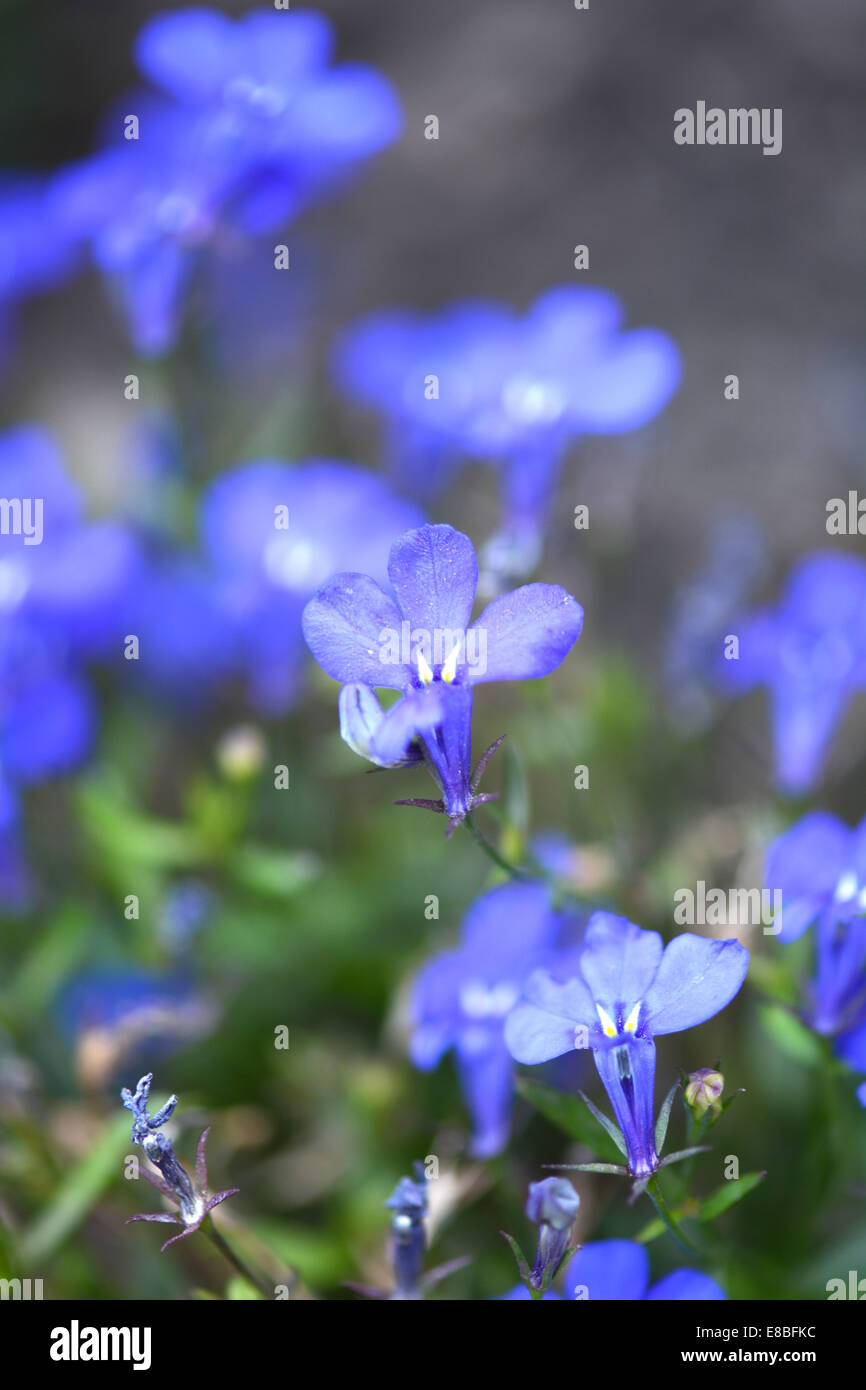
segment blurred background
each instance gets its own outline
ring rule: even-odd
[[[466,834],[446,843],[440,821],[391,805],[395,795],[426,795],[420,773],[371,775],[338,738],[335,684],[301,658],[283,709],[264,709],[232,669],[221,679],[222,630],[154,551],[199,564],[201,497],[235,466],[255,459],[341,459],[383,473],[381,422],[336,389],[330,363],[336,335],[360,315],[392,305],[433,311],[461,298],[495,298],[521,313],[550,285],[603,285],[623,300],[628,327],[655,326],[679,346],[684,377],[669,405],[640,430],[585,437],[568,450],[537,576],[568,588],[586,608],[586,629],[568,663],[547,682],[481,690],[473,733],[477,752],[506,731],[510,750],[484,784],[502,792],[497,830],[512,847],[553,829],[571,846],[564,873],[582,909],[606,905],[670,936],[673,890],[685,884],[760,885],[763,848],[800,811],[817,804],[854,823],[863,814],[866,700],[850,704],[811,800],[787,802],[774,791],[766,697],[730,704],[710,679],[705,649],[744,605],[774,600],[798,557],[827,547],[825,502],[863,484],[863,224],[866,172],[859,148],[866,13],[852,0],[764,0],[756,6],[608,3],[577,13],[567,0],[336,2],[316,6],[335,23],[337,61],[370,64],[394,87],[405,114],[402,134],[289,223],[290,273],[273,277],[271,229],[225,260],[204,261],[186,295],[182,330],[170,353],[137,353],[115,295],[87,262],[13,305],[0,374],[2,429],[34,424],[51,432],[87,515],[145,535],[148,600],[119,614],[162,647],[158,674],[139,679],[108,621],[106,646],[82,655],[98,727],[67,775],[23,778],[15,835],[4,850],[0,978],[0,1254],[8,1270],[43,1279],[50,1298],[184,1298],[193,1287],[226,1296],[226,1276],[202,1240],[160,1256],[154,1232],[121,1224],[158,1200],[120,1177],[130,1140],[116,1092],[153,1070],[155,1096],[181,1095],[179,1153],[191,1157],[197,1124],[211,1123],[211,1186],[240,1188],[223,1225],[269,1273],[294,1270],[293,1297],[349,1298],[345,1280],[387,1285],[385,1197],[416,1158],[439,1156],[433,1261],[472,1257],[435,1297],[494,1298],[516,1282],[502,1227],[528,1242],[525,1184],[576,1150],[521,1100],[507,1152],[481,1163],[467,1152],[468,1124],[451,1060],[423,1076],[407,1060],[410,979],[431,954],[453,944],[469,904],[499,878]],[[764,997],[791,1002],[809,963],[806,943],[786,949],[747,931],[757,962],[743,995],[716,1021],[660,1045],[659,1094],[684,1070],[721,1063],[730,1090],[746,1089],[720,1123],[716,1150],[769,1177],[717,1225],[711,1267],[732,1297],[823,1298],[825,1281],[854,1267],[866,1241],[866,1123],[849,1082],[810,1035],[761,1012]],[[0,2],[0,171],[48,176],[91,155],[111,111],[142,83],[132,56],[136,33],[168,4]],[[695,103],[784,109],[784,149],[676,146],[672,113]],[[496,529],[500,507],[493,469],[470,462],[433,501],[406,499],[484,542]],[[582,1180],[581,1238],[637,1235],[652,1213],[628,1208],[614,1178]],[[694,634],[682,616],[697,581],[710,589],[708,622]],[[667,1238],[651,1243],[654,1277],[683,1262]],[[590,767],[591,790],[574,790],[574,765]],[[590,507],[589,530],[574,530],[575,505]],[[589,270],[574,270],[574,245],[589,247]],[[127,373],[140,376],[140,399],[124,398]],[[739,375],[739,400],[724,399],[727,374]],[[439,140],[424,139],[428,115],[439,116]],[[439,920],[424,916],[427,895],[439,896]],[[274,790],[276,767],[289,769],[289,789]],[[835,546],[863,554],[858,536]],[[233,18],[255,7],[219,4]],[[696,1185],[715,1186],[712,1162]]]

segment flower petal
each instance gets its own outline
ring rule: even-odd
[[[618,1004],[629,1009],[646,995],[661,963],[664,948],[661,936],[657,933],[645,930],[625,918],[606,912],[595,912],[590,920],[586,932],[584,950],[580,958],[580,970],[595,998],[613,1018]]]
[[[439,690],[432,688],[410,691],[385,714],[370,740],[370,758],[381,766],[394,766],[405,762],[410,754],[412,741],[415,736],[429,734],[442,723],[445,712],[445,703]]]
[[[583,609],[561,586],[533,583],[501,596],[488,605],[473,625],[472,630],[483,636],[485,657],[467,668],[469,678],[473,683],[540,678],[555,670],[565,658],[580,634],[583,622]]]
[[[316,660],[329,675],[342,682],[401,689],[411,683],[412,673],[409,668],[383,659],[383,645],[387,640],[383,633],[400,635],[402,616],[392,600],[367,575],[343,573],[334,576],[321,587],[305,607],[303,615],[303,628],[305,640]]]
[[[575,1299],[577,1289],[585,1288],[589,1300],[617,1300],[638,1301],[644,1299],[649,1279],[649,1259],[646,1249],[636,1242],[625,1240],[607,1240],[587,1244],[570,1260],[565,1273],[564,1288],[566,1298]]]
[[[748,968],[749,951],[734,939],[720,940],[703,938],[692,933],[683,933],[668,944],[654,981],[645,997],[647,1023],[653,1035],[671,1033],[695,1026],[712,1017],[728,1004],[741,987]]]
[[[727,1296],[718,1284],[706,1274],[696,1270],[684,1268],[672,1272],[652,1287],[646,1296],[648,1300],[687,1301],[727,1301]]]
[[[822,812],[814,812],[804,817],[773,842],[766,855],[765,882],[769,892],[779,891],[782,896],[782,932],[778,935],[782,941],[796,940],[816,917],[821,907],[832,895],[845,868],[849,867],[854,848],[854,833],[838,817]]]
[[[422,628],[432,638],[437,631],[464,632],[469,623],[478,580],[478,570],[473,544],[467,536],[448,525],[428,525],[405,533],[392,546],[388,569],[389,577],[402,612],[413,628]]]
[[[591,995],[584,982],[575,978],[561,985],[548,972],[539,970],[530,977],[525,990],[526,997],[517,1004],[507,1017],[505,1023],[506,1044],[515,1060],[531,1066],[575,1050],[575,1026],[594,1027],[597,1023],[597,1015]]]

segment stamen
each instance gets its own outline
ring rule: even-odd
[[[416,653],[416,660],[418,668],[419,676],[424,685],[428,686],[434,681],[434,675],[420,646]]]
[[[449,684],[453,682],[456,676],[457,662],[459,657],[461,644],[458,642],[452,650],[442,668],[441,675],[442,680]]]
[[[624,1025],[624,1031],[631,1033],[635,1033],[637,1029],[641,1006],[640,999],[634,1006]]]
[[[595,1003],[605,1036],[609,1038],[613,1038],[617,1036],[617,1028],[609,1016],[599,1003]]]

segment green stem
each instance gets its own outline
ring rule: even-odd
[[[515,879],[535,881],[537,875],[530,871],[521,868],[511,863],[503,857],[495,847],[487,840],[474,823],[471,814],[467,814],[463,823],[486,855],[501,869]]]
[[[650,1179],[647,1185],[646,1191],[659,1217],[673,1236],[689,1253],[698,1254],[696,1247],[688,1240],[667,1204],[661,1191],[658,1177],[655,1173]]]
[[[267,1299],[271,1300],[274,1296],[273,1289],[266,1284],[263,1279],[255,1274],[238,1255],[222,1234],[217,1229],[210,1216],[205,1224],[205,1229],[211,1241],[238,1273]]]

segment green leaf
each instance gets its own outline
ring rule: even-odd
[[[228,1301],[264,1301],[263,1295],[246,1280],[240,1276],[233,1276],[227,1284],[225,1296]]]
[[[656,1152],[660,1154],[663,1148],[667,1134],[672,1106],[680,1084],[677,1080],[671,1088],[666,1097],[658,1116],[655,1128],[655,1144]]]
[[[120,1114],[104,1126],[83,1158],[68,1172],[41,1215],[25,1234],[20,1244],[21,1263],[30,1267],[36,1266],[51,1255],[80,1225],[111,1182],[120,1172],[121,1155],[125,1152],[124,1143],[128,1148],[130,1120],[126,1114]]]
[[[745,1197],[761,1183],[766,1175],[765,1171],[750,1173],[724,1183],[701,1203],[698,1220],[705,1222],[713,1220]]]
[[[236,881],[242,885],[264,895],[279,898],[291,897],[302,889],[319,874],[321,865],[316,856],[307,851],[290,852],[253,845],[247,845],[238,850],[230,861],[230,869]]]
[[[524,1283],[529,1287],[530,1269],[527,1261],[518,1242],[511,1235],[504,1231],[500,1232],[509,1245],[517,1263],[520,1276]]]
[[[581,1090],[578,1094],[593,1116],[608,1134],[621,1154],[626,1155],[626,1146],[624,1138],[619,1129],[614,1122],[604,1115]]]
[[[623,1151],[620,1145],[611,1143],[604,1135],[599,1133],[582,1101],[575,1097],[525,1077],[519,1077],[517,1083],[518,1092],[536,1108],[542,1115],[574,1141],[581,1143],[598,1153],[600,1157],[615,1160]]]
[[[815,1066],[822,1063],[824,1054],[821,1042],[793,1013],[778,1004],[763,1005],[760,1010],[761,1021],[765,1030],[780,1049],[795,1060],[806,1066]]]

